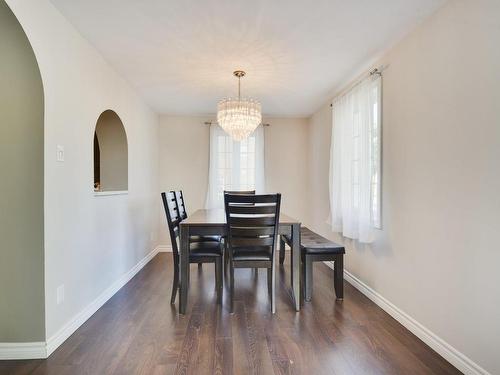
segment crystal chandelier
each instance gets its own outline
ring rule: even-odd
[[[261,104],[257,101],[250,99],[241,99],[240,92],[240,84],[241,78],[246,75],[244,71],[234,71],[232,74],[238,78],[238,98],[236,99],[229,98],[221,100],[218,104],[217,111],[217,120],[219,125],[236,141],[241,141],[247,138],[260,125],[262,120],[261,111]]]

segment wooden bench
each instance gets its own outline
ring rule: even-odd
[[[304,295],[305,301],[309,302],[312,296],[313,270],[313,262],[322,261],[334,261],[334,287],[337,299],[343,299],[343,257],[345,253],[345,248],[317,234],[306,227],[301,227],[301,238],[300,242],[301,246],[302,270],[302,278],[304,281]],[[285,256],[285,241],[290,247],[291,243],[291,238],[283,234],[280,239],[280,264],[283,264]]]

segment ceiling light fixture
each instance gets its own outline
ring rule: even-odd
[[[229,98],[221,100],[218,104],[217,111],[217,120],[219,125],[236,141],[241,141],[247,138],[262,122],[261,105],[258,101],[251,99],[241,99],[241,78],[245,76],[246,72],[238,70],[233,72],[233,75],[238,78],[238,98],[236,99]]]

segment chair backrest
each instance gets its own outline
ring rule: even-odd
[[[179,210],[177,206],[176,197],[174,192],[171,191],[167,193],[162,191],[161,195],[166,216],[172,245],[172,249],[174,256],[178,256],[179,252],[178,253],[177,238],[179,235],[179,225],[182,220],[181,219],[179,214]]]
[[[256,193],[256,191],[255,190],[241,191],[234,191],[224,190],[224,196],[225,194],[240,195],[255,195]],[[250,203],[246,205],[253,205]]]
[[[175,195],[178,211],[178,212],[180,216],[181,220],[183,220],[187,218],[187,212],[185,204],[182,190],[178,190],[180,191],[172,191],[170,192],[175,194]]]
[[[241,191],[234,191],[224,190],[224,194],[242,195],[255,195],[256,193],[256,191],[255,190]]]
[[[274,256],[278,231],[280,208],[281,198],[281,194],[252,195],[232,194],[225,194],[224,196],[228,238],[228,244],[232,254],[243,246],[247,250],[262,250],[262,247],[269,247],[271,251],[271,255]]]

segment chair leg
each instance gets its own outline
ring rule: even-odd
[[[234,313],[234,267],[232,259],[230,259],[229,262],[229,284],[230,282],[229,289],[230,309],[230,313]]]
[[[338,255],[335,260],[334,263],[334,287],[336,295],[336,299],[343,300],[344,295],[344,291],[343,264],[343,255]]]
[[[271,310],[272,314],[274,314],[276,310],[276,286],[275,288],[276,280],[276,273],[274,261],[273,261],[271,265],[271,271],[272,269],[271,276]]]
[[[300,272],[301,272],[300,283],[300,287],[302,299],[301,303],[302,302],[305,300],[305,286],[306,268],[305,257],[302,253],[301,255]]]
[[[227,273],[229,265],[229,249],[227,245],[227,241],[225,239],[224,242],[224,274],[227,275]]]
[[[267,268],[267,280],[268,292],[269,296],[271,296],[272,290],[272,268]]]
[[[219,257],[219,258],[215,260],[215,281],[217,297],[217,302],[218,304],[222,304],[223,281],[222,272],[223,262],[222,257]]]
[[[174,274],[172,288],[171,299],[170,303],[173,304],[175,303],[176,295],[179,288],[179,265],[175,260],[174,263]]]
[[[313,263],[311,259],[311,258],[306,255],[304,260],[305,264],[305,301],[310,303],[312,296],[313,273],[313,266],[312,268]]]
[[[279,261],[282,266],[285,260],[285,242],[282,237],[281,235],[280,238],[280,244],[279,257]]]

